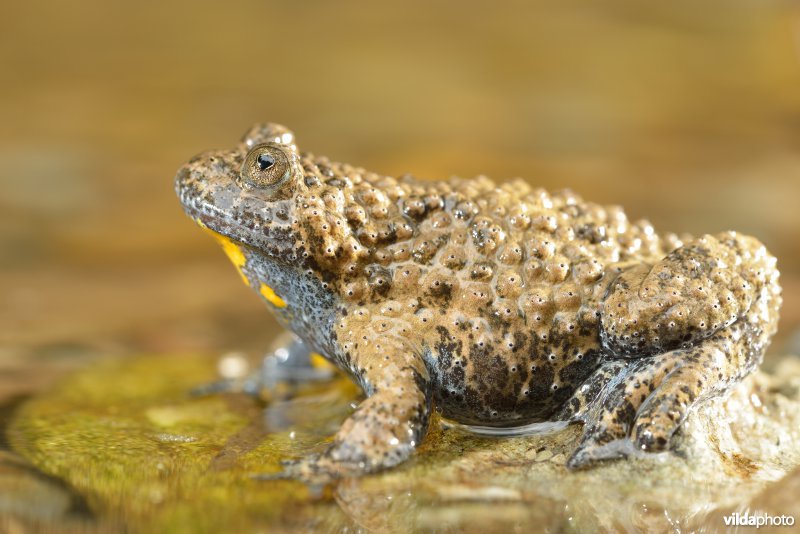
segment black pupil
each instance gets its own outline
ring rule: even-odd
[[[260,170],[264,171],[270,168],[274,165],[275,161],[274,157],[268,154],[262,154],[258,156],[257,160]]]

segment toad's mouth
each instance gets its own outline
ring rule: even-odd
[[[185,213],[204,229],[218,239],[222,239],[244,245],[279,260],[292,261],[293,251],[293,242],[290,222],[286,216],[282,219],[275,214],[288,211],[285,205],[276,207],[241,189],[234,180],[228,177],[220,178],[219,182],[209,182],[192,174],[191,169],[188,165],[180,169],[175,178],[175,189]]]
[[[194,176],[188,166],[184,166],[178,172],[175,178],[175,191],[186,214],[205,230],[245,244],[244,236],[239,236],[236,228],[240,226],[239,221],[236,220],[233,199],[220,201],[220,195],[213,192],[213,188]],[[222,189],[218,186],[217,191]]]

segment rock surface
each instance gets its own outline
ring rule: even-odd
[[[563,530],[663,530],[724,529],[723,517],[738,510],[799,517],[800,459],[800,360],[790,355],[779,360],[771,372],[751,377],[727,398],[709,401],[685,423],[676,454],[645,456],[569,473],[563,465],[579,435],[577,426],[542,435],[508,438],[478,437],[434,419],[432,432],[413,459],[402,467],[370,477],[340,481],[335,487],[311,488],[290,480],[254,480],[250,474],[279,472],[281,459],[303,455],[319,448],[347,414],[358,393],[345,379],[288,390],[265,404],[236,393],[193,399],[186,391],[214,377],[214,358],[150,356],[92,367],[21,406],[8,432],[12,447],[43,473],[64,482],[92,513],[83,514],[88,527],[101,528],[121,519],[134,531],[149,529],[195,532],[238,531],[268,526],[288,531],[362,529],[381,531],[430,530],[481,532],[488,527]],[[54,513],[61,513],[71,497],[44,484],[43,498],[52,493]]]

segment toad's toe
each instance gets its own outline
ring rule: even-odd
[[[584,439],[569,458],[566,465],[570,470],[576,470],[589,467],[599,462],[624,458],[633,453],[633,444],[627,439],[625,435],[615,436],[607,434],[597,437],[588,436]]]
[[[567,464],[570,468],[575,469],[587,466],[598,461],[616,459],[628,456],[636,450],[634,443],[628,438],[637,419],[638,412],[665,379],[681,363],[681,355],[677,353],[668,353],[656,359],[651,358],[638,360],[632,363],[623,371],[624,375],[609,383],[606,388],[591,404],[584,417],[586,426],[580,443]]]

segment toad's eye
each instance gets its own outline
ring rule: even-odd
[[[252,148],[245,158],[240,174],[243,181],[254,187],[272,190],[276,190],[289,180],[291,169],[288,157],[280,147],[272,144],[260,144]]]

